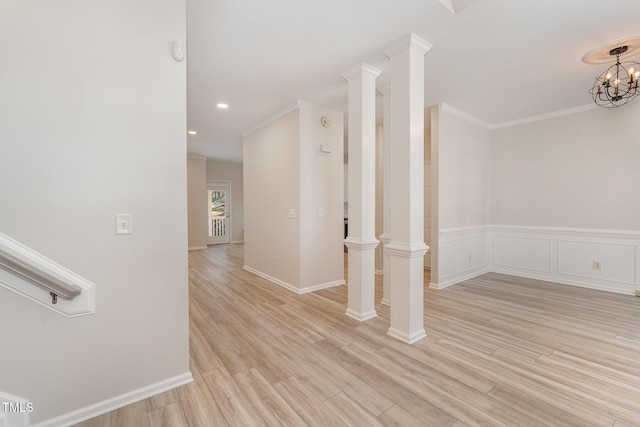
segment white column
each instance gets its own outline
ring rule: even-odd
[[[424,241],[424,192],[424,56],[432,45],[411,34],[388,47],[384,52],[390,59],[391,130],[390,193],[391,216],[390,241],[385,248],[390,260],[391,297],[390,324],[388,334],[404,342],[411,344],[425,337],[423,313],[423,282],[424,254],[429,250]]]
[[[388,83],[377,88],[383,94],[383,125],[382,148],[382,197],[383,211],[382,215],[383,225],[382,234],[378,237],[383,247],[383,294],[381,304],[391,306],[390,291],[390,256],[385,249],[387,244],[391,241],[390,233],[391,221],[391,205],[390,200],[391,196],[390,191],[391,178],[390,169],[391,146],[390,105],[390,87]]]
[[[375,236],[375,101],[376,93],[375,80],[381,71],[365,64],[361,64],[344,73],[343,77],[348,81],[348,202],[349,221],[348,236],[345,242],[348,249],[348,307],[345,314],[357,320],[362,321],[376,317],[375,304],[375,249],[379,243]]]

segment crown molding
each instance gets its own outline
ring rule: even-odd
[[[431,44],[412,33],[410,33],[390,45],[384,49],[383,53],[389,58],[390,58],[410,48],[414,48],[424,55],[430,50],[432,46]]]
[[[456,11],[453,2],[453,0],[439,0],[440,3],[448,9],[451,13],[456,14]]]
[[[383,95],[384,96],[386,96],[390,94],[390,83],[388,80],[387,82],[380,84],[376,86],[377,91]]]
[[[451,114],[466,121],[477,125],[490,131],[493,127],[493,125],[478,118],[462,111],[443,102],[440,106],[441,110]]]
[[[503,128],[516,126],[533,122],[551,119],[564,116],[571,115],[583,112],[594,110],[599,107],[595,104],[589,104],[534,116],[527,117],[510,121],[493,124],[484,121],[452,106],[443,102],[440,106],[441,111],[444,111],[464,120],[482,127],[489,130],[494,130]]]
[[[245,137],[258,130],[275,121],[289,113],[299,108],[300,108],[300,101],[297,101],[287,106],[282,110],[270,116],[263,121],[249,128],[242,132],[242,136]]]
[[[440,3],[449,10],[452,14],[457,14],[461,12],[475,4],[479,0],[439,0]]]
[[[509,127],[520,125],[528,123],[550,119],[579,113],[594,110],[599,107],[595,104],[589,104],[580,106],[534,116],[514,120],[491,125],[490,129],[492,130]]]

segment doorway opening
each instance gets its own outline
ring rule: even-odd
[[[207,183],[208,225],[208,234],[207,245],[218,244],[225,244],[230,243],[231,220],[230,211],[230,182],[211,181]]]

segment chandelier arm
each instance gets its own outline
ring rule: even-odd
[[[616,62],[595,79],[594,85],[590,91],[592,95],[594,102],[601,107],[608,108],[618,107],[626,104],[634,100],[640,93],[638,89],[638,80],[640,80],[640,64],[631,61],[622,63],[620,61],[620,55],[627,51],[627,46],[622,46],[610,51],[610,55],[616,55]]]

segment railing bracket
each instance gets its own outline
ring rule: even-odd
[[[95,285],[60,265],[0,232],[0,288],[5,288],[66,317],[74,317],[95,313]],[[0,406],[0,427],[3,426],[2,419],[2,409]]]

